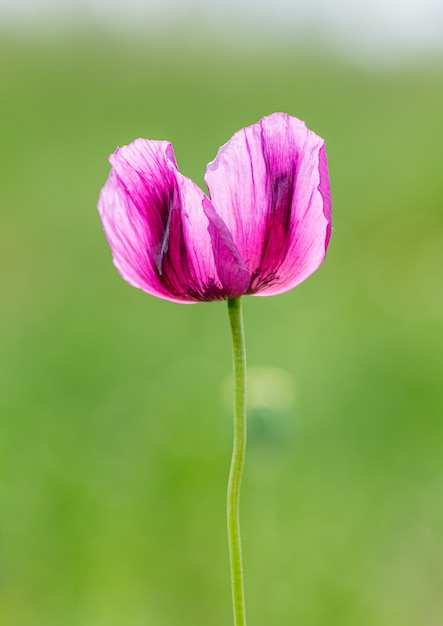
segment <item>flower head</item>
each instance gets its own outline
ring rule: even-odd
[[[273,295],[292,289],[317,269],[324,259],[330,236],[331,224],[330,186],[324,141],[305,126],[304,122],[283,113],[275,113],[238,132],[219,150],[215,160],[208,164],[205,179],[209,192],[209,197],[193,182],[178,171],[171,143],[140,138],[110,155],[112,169],[100,195],[98,207],[116,267],[127,282],[155,296],[178,302],[195,302],[236,298],[245,295]]]

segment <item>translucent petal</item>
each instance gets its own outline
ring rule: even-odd
[[[251,275],[251,282],[248,293],[260,295],[273,295],[291,289],[315,271],[324,259],[329,240],[331,224],[331,206],[328,169],[324,141],[305,126],[304,122],[283,113],[276,113],[238,132],[219,150],[215,160],[207,166],[205,179],[213,205],[230,230],[233,240]]]
[[[115,264],[124,278],[131,284],[153,295],[178,302],[206,301],[238,297],[246,291],[251,278],[225,225],[202,190],[178,171],[171,144],[167,142],[139,139],[117,150],[110,158],[112,170],[101,193],[98,206],[105,232],[112,250]]]

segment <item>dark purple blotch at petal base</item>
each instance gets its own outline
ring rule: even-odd
[[[250,279],[249,274],[232,241],[232,237],[221,219],[216,213],[209,200],[205,197],[200,198],[203,214],[202,218],[206,217],[206,233],[191,230],[191,216],[184,208],[187,199],[180,196],[180,192],[176,190],[171,196],[158,253],[156,259],[158,274],[160,280],[169,293],[193,301],[213,301],[239,297],[245,293]],[[209,236],[212,250],[206,250],[206,255],[212,259],[200,259],[202,238]],[[182,195],[186,194],[186,184],[182,184]]]

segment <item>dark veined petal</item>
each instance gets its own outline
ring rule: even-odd
[[[304,122],[283,113],[275,113],[236,133],[227,144],[221,147],[214,161],[207,166],[205,179],[213,205],[231,232],[235,244],[251,275],[248,293],[258,295],[274,295],[293,288],[317,269],[324,259],[329,240],[331,227],[331,206],[328,170],[324,141],[305,126]]]
[[[168,142],[139,139],[119,149],[109,158],[112,168],[108,179],[100,194],[98,206],[106,236],[112,250],[114,262],[124,279],[132,285],[158,297],[179,302],[207,301],[238,297],[246,292],[250,280],[250,276],[223,221],[216,213],[211,203],[201,189],[178,171],[172,147]]]

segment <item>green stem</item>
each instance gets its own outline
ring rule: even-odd
[[[234,384],[234,414],[233,451],[228,485],[227,500],[227,514],[233,605],[235,626],[246,626],[243,574],[240,528],[240,489],[246,449],[246,357],[241,304],[241,298],[228,300],[228,307],[232,337]]]

